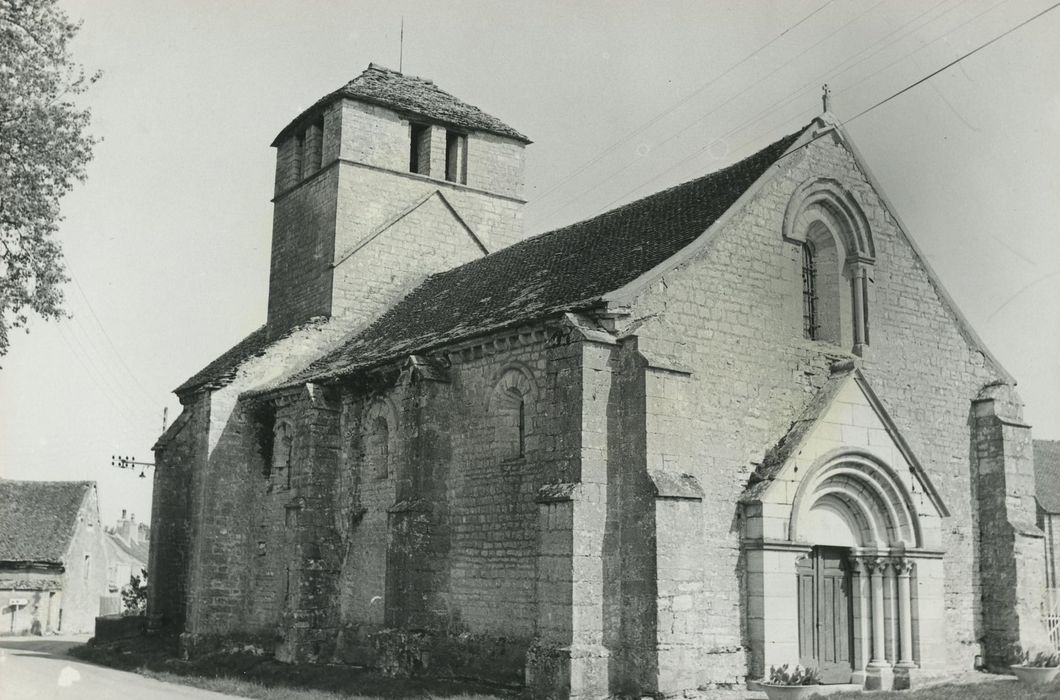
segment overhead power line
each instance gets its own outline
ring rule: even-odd
[[[993,38],[938,69],[887,97],[852,117],[848,122],[852,121],[877,108],[932,78],[1012,33],[1034,21],[1060,6],[1060,1],[1045,9]]]
[[[620,201],[697,157],[715,143],[722,141],[738,133],[759,122],[793,100],[811,87],[819,85],[823,82],[828,82],[860,65],[865,61],[910,36],[906,34],[881,46],[856,62],[850,63],[946,2],[942,0],[885,35],[869,46],[850,57],[837,67],[819,74],[783,98],[774,102],[749,120],[742,121],[739,125],[699,148],[645,182],[641,183],[605,204],[597,212],[605,211]],[[697,123],[717,110],[715,109],[661,141],[658,146],[663,146],[685,133]],[[634,161],[611,173],[601,182],[596,183],[596,187],[613,179],[636,163]],[[928,24],[944,17],[959,6],[958,4],[923,24]],[[946,30],[941,36],[961,28],[966,22],[952,29]],[[1009,0],[1002,0],[987,10],[993,9]],[[917,50],[921,50],[938,39],[938,37]],[[903,54],[902,60],[913,54]],[[736,150],[746,145],[741,144]]]
[[[878,7],[883,4],[883,0],[879,0],[865,11],[848,20],[837,28],[776,67],[766,75],[745,85],[740,91],[698,118],[690,125],[682,129],[681,133],[691,128],[696,124],[751,91],[765,81],[791,65],[792,61],[802,56],[823,44],[830,39],[840,33],[852,24],[868,15]],[[565,208],[589,191],[597,188],[600,183],[594,183],[591,187],[568,198],[566,202],[549,210],[541,218],[546,218]],[[612,178],[620,172],[632,166],[632,161],[618,171],[612,174]]]
[[[633,129],[569,174],[559,180],[543,193],[537,196],[537,201],[542,201],[572,179],[583,172],[622,145],[632,137],[643,132],[684,104],[771,46],[780,39],[832,4],[835,0],[829,0],[797,22],[791,25],[721,73],[692,91],[676,102]]]
[[[151,402],[152,398],[139,379],[129,366],[100,319],[89,299],[84,289],[80,284],[76,276],[71,272],[70,277],[78,289],[87,306],[92,316],[110,347],[114,355],[122,366],[126,373],[132,380],[145,399]]]
[[[841,123],[848,124],[865,115],[904,93],[914,88],[1000,40],[1006,36],[1038,19],[1044,15],[1060,6],[1058,2],[981,44],[938,69],[913,82]],[[707,144],[661,173],[647,182],[641,184],[604,206],[602,210],[607,210],[613,205],[696,157],[708,148],[712,144]],[[1001,3],[992,6],[959,26],[962,26],[995,8]],[[725,136],[735,133],[760,120],[756,119],[752,122],[745,123]],[[815,137],[799,148],[810,145],[820,137]],[[903,60],[913,53],[903,56]]]

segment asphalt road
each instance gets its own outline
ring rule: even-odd
[[[65,651],[71,647],[84,642],[86,638],[20,638],[0,638],[0,697],[4,700],[38,700],[63,699],[108,700],[120,698],[134,698],[138,700],[183,700],[191,698],[210,698],[219,699],[236,697],[174,684],[165,683],[130,673],[94,665],[65,655]]]

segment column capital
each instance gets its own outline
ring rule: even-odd
[[[873,574],[883,574],[891,562],[887,557],[876,555],[863,555],[860,558],[864,567]]]
[[[911,575],[914,567],[914,563],[912,559],[905,557],[901,557],[892,560],[891,564],[894,568],[898,576],[903,577],[907,577]]]

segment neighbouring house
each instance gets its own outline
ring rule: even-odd
[[[128,585],[132,576],[143,576],[142,572],[147,569],[150,529],[148,524],[136,521],[135,514],[130,514],[123,508],[121,517],[113,528],[105,528],[104,546],[107,564],[107,595],[101,603],[100,615],[122,612],[123,608],[120,595],[122,588]]]
[[[943,288],[845,131],[829,113],[723,169],[556,231],[526,238],[521,223],[525,135],[424,80],[374,65],[300,114],[278,134],[268,311],[266,323],[176,389],[184,411],[157,442],[150,563],[149,626],[179,633],[189,653],[223,639],[253,638],[286,660],[348,663],[522,683],[538,698],[661,695],[760,677],[772,663],[819,666],[826,682],[902,688],[938,672],[972,668],[976,655],[999,664],[1014,641],[1030,646],[1045,635],[1037,599],[1044,577],[1042,532],[1036,527],[1031,437],[1012,378],[984,346]]]
[[[1042,603],[1044,620],[1054,648],[1060,651],[1060,585],[1057,578],[1058,572],[1057,556],[1060,552],[1060,483],[1060,440],[1033,440],[1035,475],[1035,491],[1037,507],[1037,524],[1044,534],[1045,552],[1045,589]]]
[[[1060,496],[1060,440],[1033,440],[1033,449],[1035,472],[1035,488],[1037,525],[1043,531],[1045,539],[1045,584],[1047,588],[1054,589],[1060,588],[1057,577],[1058,572],[1057,557],[1060,552]]]
[[[88,633],[92,631],[102,596],[107,589],[107,565],[95,483],[88,481],[24,481],[0,480],[0,634]]]

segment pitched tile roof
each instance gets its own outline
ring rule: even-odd
[[[337,350],[320,359],[292,379],[291,384],[336,376],[395,358],[566,311],[590,307],[605,294],[624,286],[689,245],[729,208],[800,136],[801,130],[779,140],[738,163],[708,175],[671,188],[579,223],[531,238],[451,270],[432,275],[384,315]]]
[[[115,561],[121,560],[124,561],[133,560],[140,563],[142,566],[146,566],[149,554],[149,545],[147,541],[143,541],[127,542],[114,532],[109,532],[104,540],[106,546],[111,547],[118,553],[114,558]]]
[[[1035,494],[1041,508],[1050,513],[1060,513],[1060,440],[1033,440],[1033,449],[1035,472]]]
[[[269,344],[266,331],[264,324],[210,363],[175,389],[174,393],[181,395],[195,390],[220,388],[230,383],[242,362],[249,358],[262,352]]]
[[[738,163],[578,223],[533,237],[467,264],[429,277],[393,308],[337,350],[316,361],[285,384],[289,385],[338,375],[412,353],[566,311],[592,306],[601,296],[632,281],[687,246],[715,222],[802,133],[802,129],[775,142]],[[270,343],[263,325],[175,389],[178,395],[201,389],[216,389],[229,384],[244,360],[264,352]]]
[[[320,99],[291,122],[277,136],[272,145],[275,146],[317,109],[340,98],[347,98],[380,105],[429,120],[472,130],[487,132],[530,143],[527,137],[496,118],[440,89],[430,80],[404,74],[372,63],[365,71],[342,87]]]
[[[22,481],[0,480],[0,562],[18,562],[61,563],[75,529],[79,510],[88,490],[96,487],[92,481]]]

